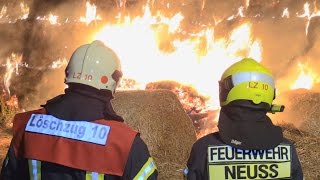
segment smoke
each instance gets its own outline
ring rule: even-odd
[[[63,81],[64,67],[56,69],[50,68],[53,62],[59,59],[69,58],[76,47],[92,40],[92,35],[107,22],[116,22],[120,19],[115,18],[120,11],[125,15],[138,16],[142,14],[144,5],[149,1],[152,14],[160,12],[170,17],[181,11],[184,17],[182,28],[185,32],[196,33],[206,26],[214,27],[214,37],[218,39],[228,36],[232,30],[244,22],[252,22],[253,39],[260,39],[263,49],[262,63],[271,69],[280,84],[286,80],[293,72],[298,62],[308,61],[311,65],[320,65],[317,61],[319,54],[319,45],[320,17],[316,16],[310,19],[306,17],[296,17],[304,13],[304,4],[309,1],[311,13],[318,8],[320,2],[308,0],[273,0],[269,1],[259,0],[245,0],[241,1],[235,0],[202,0],[126,0],[126,5],[119,7],[119,1],[101,0],[89,1],[97,6],[97,12],[103,20],[87,25],[78,21],[80,17],[85,15],[86,1],[60,0],[44,0],[12,1],[0,1],[0,11],[3,6],[7,6],[7,14],[0,19],[0,64],[4,64],[7,57],[14,53],[22,55],[22,62],[28,65],[21,67],[18,74],[13,74],[10,89],[12,94],[17,94],[21,106],[25,109],[30,109],[43,103],[52,96],[63,92],[64,86]],[[184,33],[177,35],[168,34],[162,39],[165,51],[173,51],[167,46],[174,39],[188,38]],[[53,26],[47,21],[40,21],[41,17],[47,16],[51,13],[59,16],[59,24]],[[20,17],[22,12],[21,7],[22,2],[29,7],[29,13],[26,19]],[[290,18],[282,17],[283,11],[287,8],[290,14]],[[308,33],[306,36],[306,26],[309,19]],[[0,68],[1,76],[6,68]]]

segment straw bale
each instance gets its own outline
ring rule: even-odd
[[[320,139],[318,136],[314,136],[307,133],[308,132],[301,131],[297,129],[291,124],[292,125],[288,124],[283,125],[283,123],[281,126],[283,129],[284,136],[293,142],[296,148],[302,167],[304,175],[304,179],[309,180],[316,180],[320,179],[320,173],[319,169],[320,159]]]
[[[320,115],[320,93],[300,89],[300,90],[291,91],[283,94],[279,97],[280,101],[285,102],[285,109],[284,113],[279,113],[275,115],[275,120],[293,124],[297,128],[302,131],[308,132],[308,133],[316,136],[320,136],[320,123],[319,119]]]
[[[159,173],[159,179],[182,179],[182,172],[188,158],[192,146],[196,139],[196,135],[194,127],[191,120],[185,112],[180,102],[177,97],[172,91],[166,90],[150,90],[146,91],[124,91],[116,93],[115,98],[112,103],[116,112],[124,118],[126,123],[140,132],[142,138],[146,143],[152,156],[154,157]]]

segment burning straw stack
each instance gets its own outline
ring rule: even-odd
[[[148,91],[132,91],[118,92],[113,102],[114,108],[117,113],[124,117],[126,123],[140,132],[143,139],[148,145],[150,153],[154,157],[159,173],[159,179],[182,179],[182,172],[184,168],[192,146],[196,139],[195,131],[191,120],[187,115],[177,97],[174,93],[168,90],[152,90]]]

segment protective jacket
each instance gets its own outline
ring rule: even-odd
[[[249,139],[256,144],[250,144],[250,147],[242,146],[243,141],[238,141],[233,139],[228,143],[223,140],[220,132],[211,133],[197,140],[193,146],[187,163],[187,167],[185,173],[188,180],[207,180],[240,179],[280,179],[303,180],[303,174],[300,162],[294,146],[291,142],[283,137],[281,131],[281,139],[274,139],[276,144],[267,139],[265,135],[258,132],[253,132],[251,128],[265,124],[270,125],[271,121],[266,115],[264,110],[239,107],[231,107],[230,109],[223,107],[220,112],[219,123],[224,122],[230,122],[229,129],[236,132],[240,139]],[[237,126],[235,125],[249,123],[252,122],[252,126]],[[270,139],[273,137],[270,131]],[[279,138],[279,134],[275,137]],[[229,130],[226,128],[222,130]],[[234,128],[234,126],[239,128]]]
[[[208,151],[209,149],[213,153],[217,152],[219,149],[220,153],[225,153],[225,143],[221,139],[218,132],[209,134],[197,140],[197,141],[193,146],[187,164],[187,180],[209,180],[209,172],[210,163],[208,161],[209,156]],[[251,165],[243,166],[244,161],[237,163],[230,163],[228,170],[230,170],[229,173],[222,175],[228,175],[229,179],[245,179],[240,177],[247,175],[248,171],[246,167],[250,166],[254,170],[248,173],[251,173],[252,179],[265,179],[262,177],[267,175],[266,173],[268,167],[272,166],[272,164],[265,166],[259,166],[259,162],[255,162],[256,167]],[[291,150],[291,159],[290,163],[291,169],[291,178],[287,179],[296,180],[303,180],[303,175],[300,163],[295,149],[292,143],[285,139],[281,145],[288,145]],[[229,147],[233,151],[238,151],[241,153],[236,153],[239,159],[245,159],[245,156],[238,149]],[[221,166],[222,163],[226,163],[228,161],[222,162],[225,158],[220,156],[221,160],[221,164],[216,164]],[[259,153],[263,153],[266,151],[253,151],[252,149],[251,153]],[[273,174],[280,173],[274,167],[275,171]],[[224,157],[233,157],[232,153],[229,155]],[[219,178],[219,180],[226,179],[225,178]],[[255,176],[257,176],[256,178],[252,178]],[[251,160],[254,158],[252,156]],[[259,175],[262,176],[259,178]],[[251,151],[247,151],[248,153]],[[210,180],[214,180],[212,178]],[[272,153],[272,151],[269,152]],[[246,156],[249,157],[249,155]]]
[[[74,180],[133,179],[157,179],[157,171],[155,163],[150,155],[147,147],[137,132],[125,125],[121,117],[115,114],[109,101],[111,101],[105,95],[93,93],[89,86],[80,88],[71,88],[67,89],[65,94],[48,101],[43,109],[17,114],[14,119],[13,138],[7,155],[4,161],[0,177],[1,180],[57,179],[66,180]]]

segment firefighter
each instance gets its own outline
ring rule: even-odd
[[[249,58],[245,58],[228,67],[223,74],[219,83],[219,96],[221,109],[219,117],[218,126],[219,132],[209,134],[197,140],[194,144],[191,151],[184,174],[188,180],[203,180],[208,179],[212,180],[235,179],[280,179],[303,180],[303,174],[300,162],[294,146],[291,142],[283,137],[282,130],[279,126],[275,126],[267,115],[267,112],[274,111],[283,111],[284,106],[275,106],[272,103],[275,98],[275,85],[272,75],[269,70],[253,59]]]
[[[136,179],[157,179],[157,168],[153,159],[150,154],[147,146],[136,131],[124,124],[123,118],[116,114],[111,103],[118,83],[122,75],[120,67],[120,61],[115,53],[101,42],[96,40],[89,44],[82,45],[75,50],[66,68],[65,75],[65,83],[69,86],[65,89],[65,93],[50,100],[38,110],[21,113],[16,115],[13,122],[13,138],[3,165],[0,177],[1,180],[50,180],[101,180],[106,179],[110,180],[117,179],[129,180]]]

